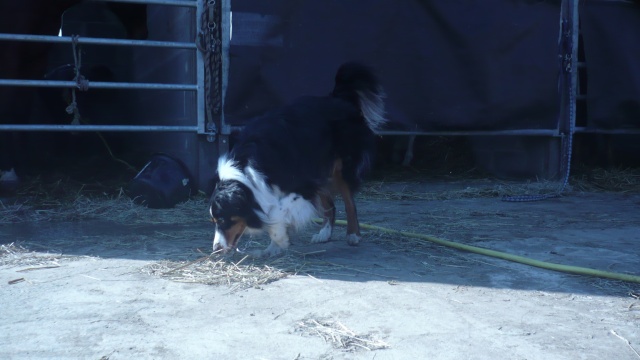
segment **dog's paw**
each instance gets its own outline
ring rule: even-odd
[[[321,228],[321,229],[318,234],[313,235],[311,239],[311,243],[322,243],[330,241],[332,230],[330,226],[326,226]]]
[[[263,250],[255,250],[247,252],[248,255],[255,258],[263,258],[274,257],[282,255],[282,254],[286,251],[277,245],[272,243],[268,247]]]
[[[355,246],[359,245],[361,238],[362,237],[356,234],[349,234],[346,236],[346,240],[348,244],[348,245]]]

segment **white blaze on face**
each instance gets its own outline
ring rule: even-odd
[[[216,228],[216,229],[214,237],[213,248],[215,252],[218,248],[222,248],[224,251],[228,250],[228,244],[223,232],[217,227]]]

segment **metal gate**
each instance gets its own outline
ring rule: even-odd
[[[181,49],[195,52],[195,83],[180,84],[176,83],[108,82],[93,81],[88,84],[90,89],[122,89],[152,91],[182,91],[195,93],[195,118],[192,123],[185,125],[130,125],[102,124],[98,125],[62,124],[27,124],[20,119],[11,124],[0,123],[0,131],[41,132],[164,132],[177,132],[198,134],[204,136],[208,142],[214,142],[222,129],[228,134],[228,130],[224,125],[224,119],[221,111],[224,91],[226,87],[226,51],[228,44],[230,25],[230,0],[92,0],[106,3],[111,2],[179,7],[195,9],[196,37],[190,42],[138,40],[68,36],[17,34],[0,34],[0,41],[56,43],[68,44],[76,54],[76,46],[87,45]],[[74,96],[76,91],[86,90],[79,81],[33,80],[22,79],[0,79],[0,86],[46,88],[71,88]],[[199,182],[206,181],[207,176],[198,176]],[[227,141],[221,141],[222,151],[227,145]],[[79,65],[76,57],[75,64],[77,70]],[[212,169],[205,172],[216,171]]]
[[[69,88],[75,97],[75,92],[90,89],[141,90],[150,98],[161,98],[156,91],[178,91],[195,94],[195,102],[190,94],[184,101],[185,112],[196,115],[186,117],[183,123],[179,124],[177,119],[169,117],[161,125],[155,117],[153,122],[144,122],[139,120],[130,124],[116,125],[107,118],[100,124],[80,124],[76,122],[64,124],[46,124],[42,121],[34,120],[35,124],[27,124],[27,119],[19,119],[0,122],[0,131],[21,132],[116,132],[139,133],[182,133],[185,137],[189,134],[195,135],[191,146],[198,154],[185,154],[188,165],[200,189],[206,189],[215,171],[215,160],[220,151],[225,152],[228,147],[227,135],[230,131],[229,127],[224,125],[222,103],[227,80],[227,54],[230,32],[230,0],[85,0],[92,2],[156,5],[158,12],[164,11],[164,7],[181,7],[195,10],[190,27],[195,23],[195,30],[184,30],[188,33],[196,33],[192,41],[161,41],[69,36],[17,34],[0,34],[0,41],[11,42],[38,42],[58,44],[68,44],[75,54],[77,46],[86,45],[112,47],[171,49],[188,50],[190,59],[195,53],[195,67],[191,73],[195,72],[195,81],[189,80],[185,83],[163,82],[159,83],[141,82],[110,82],[92,81],[88,84],[78,81],[78,58],[75,59],[76,78],[72,81],[39,80],[17,79],[0,79],[0,86],[46,88]],[[205,145],[215,142],[220,137],[218,144]],[[194,79],[191,74],[184,79]],[[219,147],[216,153],[215,145]]]

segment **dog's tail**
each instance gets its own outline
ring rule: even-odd
[[[359,107],[365,120],[369,128],[375,132],[379,131],[386,122],[384,100],[385,94],[374,73],[370,68],[362,64],[354,62],[349,62],[342,65],[338,70],[335,79],[335,85],[332,96],[346,100]]]

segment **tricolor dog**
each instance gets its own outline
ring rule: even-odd
[[[268,113],[251,121],[243,129],[237,142],[229,153],[219,157],[217,173],[218,179],[211,199],[210,214],[216,227],[213,245],[214,251],[228,251],[236,248],[239,239],[245,231],[267,231],[272,243],[254,256],[275,256],[289,247],[289,229],[299,229],[320,214],[324,220],[321,229],[310,241],[325,242],[331,238],[335,223],[336,211],[333,198],[338,193],[343,198],[347,219],[347,243],[356,246],[361,238],[354,196],[362,182],[362,177],[371,164],[375,143],[375,133],[385,122],[384,93],[373,72],[365,65],[351,62],[343,64],[337,71],[334,88],[329,96],[299,98],[291,104]]]

